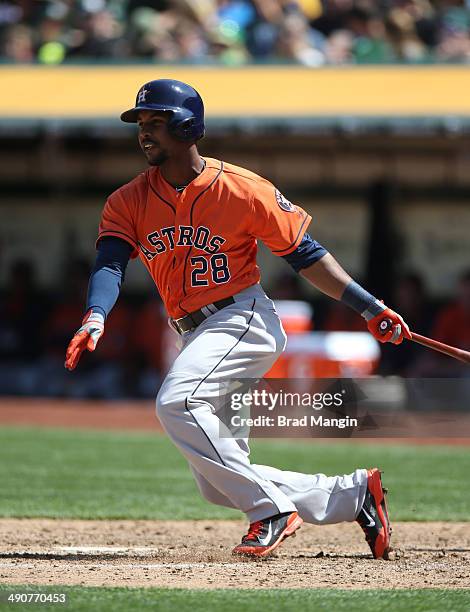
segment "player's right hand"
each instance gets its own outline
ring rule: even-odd
[[[82,354],[85,349],[89,351],[94,351],[98,342],[104,331],[104,319],[103,314],[89,310],[86,314],[82,322],[82,326],[77,331],[68,346],[66,353],[65,368],[71,371],[75,369]]]

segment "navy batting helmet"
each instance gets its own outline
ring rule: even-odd
[[[140,88],[137,94],[135,107],[126,111],[121,114],[121,120],[128,123],[136,123],[138,112],[142,110],[169,111],[171,116],[168,122],[168,129],[173,136],[180,140],[197,140],[203,137],[205,132],[204,119],[204,108],[202,99],[196,90],[190,86],[180,81],[168,79],[159,79],[147,83]]]

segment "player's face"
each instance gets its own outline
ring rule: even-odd
[[[175,139],[168,133],[167,124],[169,117],[169,113],[164,112],[142,111],[138,115],[138,135],[139,143],[149,164],[153,166],[160,166],[170,158],[172,151],[175,146]]]

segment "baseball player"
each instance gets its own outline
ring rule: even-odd
[[[205,133],[203,101],[197,91],[183,82],[161,79],[146,83],[138,90],[135,107],[121,114],[122,121],[137,124],[139,143],[150,168],[109,196],[102,214],[97,243],[97,258],[90,280],[84,320],[67,348],[65,368],[74,370],[84,350],[94,351],[104,331],[106,318],[118,298],[128,259],[139,256],[157,286],[172,325],[181,338],[182,347],[159,390],[156,401],[157,414],[164,429],[188,461],[202,495],[211,502],[245,512],[251,525],[233,553],[263,557],[273,552],[285,538],[295,533],[303,521],[321,525],[356,520],[364,531],[374,558],[387,558],[391,531],[379,469],[358,469],[348,475],[302,474],[250,463],[248,440],[219,436],[220,421],[213,406],[221,383],[232,378],[260,378],[267,372],[285,348],[286,337],[273,303],[262,290],[256,259],[258,238],[323,293],[348,305],[366,319],[369,331],[381,342],[400,343],[411,334],[402,318],[353,281],[327,250],[306,233],[312,218],[301,207],[292,204],[268,181],[247,170],[216,159],[201,157],[196,144]]]

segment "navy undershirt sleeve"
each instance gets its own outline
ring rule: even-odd
[[[99,312],[106,318],[118,299],[126,268],[133,248],[125,241],[117,237],[109,236],[99,240],[97,247],[97,255],[94,267],[91,274],[88,289],[87,303],[86,310],[92,308],[94,312]]]
[[[316,241],[307,233],[305,233],[302,240],[296,250],[287,255],[282,257],[293,267],[293,269],[297,272],[308,267],[326,255],[328,251]]]

